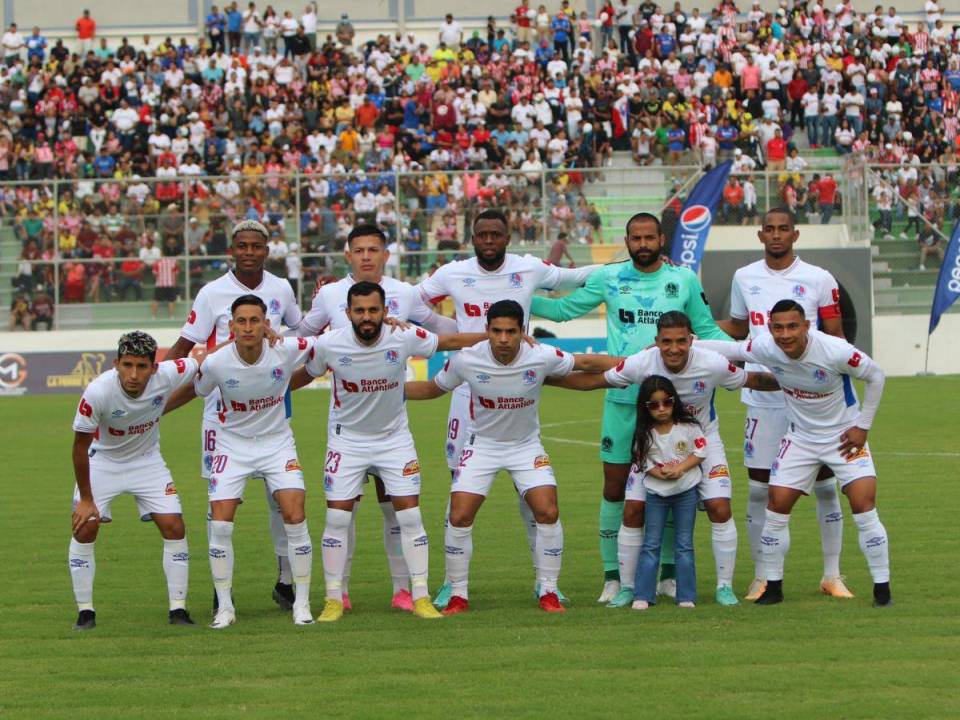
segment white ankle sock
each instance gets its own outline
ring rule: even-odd
[[[464,527],[456,527],[448,524],[445,534],[445,550],[446,572],[452,587],[452,595],[468,598],[468,587],[469,567],[473,552],[472,533],[472,526]]]
[[[232,536],[234,529],[234,522],[210,520],[209,525],[209,560],[220,609],[233,609],[232,590],[232,584],[234,564],[234,552],[232,542]]]
[[[767,509],[766,516],[761,538],[765,570],[765,579],[774,581],[783,579],[785,558],[790,546],[790,540],[789,523],[790,515],[773,512]]]
[[[732,517],[725,522],[721,523],[712,523],[712,545],[716,568],[717,580],[717,587],[726,586],[732,586],[736,558],[738,539],[737,529]]]
[[[540,587],[540,596],[556,592],[558,579],[561,569],[564,539],[561,521],[550,524],[536,523],[536,552],[538,573],[538,580]]]
[[[313,550],[306,520],[296,524],[284,524],[285,533],[287,537],[289,550],[289,562],[292,573],[292,578],[295,589],[295,605],[309,605],[309,596],[311,583]]]
[[[887,533],[884,526],[880,521],[876,509],[867,512],[853,515],[859,534],[859,545],[867,560],[868,566],[874,583],[889,582],[890,576]]]

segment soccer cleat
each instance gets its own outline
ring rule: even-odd
[[[352,604],[350,598],[348,594],[344,593],[342,596],[343,611],[352,611]]]
[[[676,582],[675,578],[667,578],[659,582],[656,589],[658,596],[665,596],[675,600],[676,596]]]
[[[746,601],[755,601],[762,595],[766,587],[766,580],[759,578],[754,578],[744,598]]]
[[[879,608],[892,606],[893,602],[889,586],[889,582],[874,584],[873,593],[874,598],[873,603],[873,607]]]
[[[316,618],[317,622],[334,622],[339,620],[343,617],[344,611],[344,602],[329,598],[326,600],[324,608],[320,615]]]
[[[739,603],[732,588],[728,585],[724,585],[717,588],[715,592],[715,599],[717,603],[722,606],[734,606],[739,605]]]
[[[93,630],[96,626],[96,614],[94,610],[80,610],[78,616],[77,620],[73,627],[74,630],[82,631]]]
[[[768,580],[765,588],[762,594],[756,599],[755,604],[760,605],[768,605],[777,604],[783,602],[784,598],[782,590],[782,581],[772,581]]]
[[[170,610],[168,616],[169,625],[193,625],[195,624],[186,609],[182,608],[177,608],[179,609]]]
[[[443,615],[452,615],[462,613],[468,611],[469,607],[468,599],[456,595],[450,597],[448,602],[442,612]]]
[[[440,609],[446,608],[450,601],[452,593],[452,586],[449,581],[445,581],[436,594],[432,602],[434,606]]]
[[[209,627],[213,629],[223,629],[236,623],[235,609],[229,608],[224,609],[219,609]]]
[[[691,609],[695,608],[695,603],[692,601],[683,601],[679,603],[678,602],[677,607],[685,609]]]
[[[608,608],[621,608],[630,606],[634,600],[634,592],[632,588],[626,587],[621,587],[620,591],[617,594],[607,605]]]
[[[294,605],[292,609],[293,621],[295,625],[309,625],[315,623],[308,603],[302,605]]]
[[[609,603],[617,596],[621,589],[621,583],[617,580],[607,580],[604,584],[602,592],[597,601],[598,603],[605,604]]]
[[[414,602],[410,591],[406,589],[402,589],[393,595],[391,602],[391,608],[410,612],[414,610],[415,603]]]
[[[561,604],[566,605],[570,604],[569,598],[557,587],[556,593]],[[534,593],[535,599],[539,599],[540,595],[540,582],[535,583]]]
[[[846,587],[842,576],[834,576],[836,577],[824,578],[821,580],[820,587],[821,592],[827,595],[834,597],[848,599],[854,598],[853,593]]]
[[[284,611],[292,611],[294,604],[294,590],[292,585],[277,582],[272,593],[272,598],[277,605]]]
[[[423,597],[413,601],[411,610],[416,617],[424,619],[439,619],[443,617],[443,614],[433,606],[428,597]]]
[[[566,609],[562,605],[556,593],[554,592],[549,592],[539,598],[539,606],[541,610],[550,613],[565,613]]]
[[[649,609],[650,605],[648,601],[642,600],[636,600],[631,604],[631,609],[636,610],[645,610]]]

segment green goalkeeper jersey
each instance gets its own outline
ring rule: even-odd
[[[700,338],[731,340],[714,322],[703,288],[696,275],[687,268],[664,264],[654,273],[641,273],[630,260],[603,266],[592,273],[584,286],[559,299],[534,296],[531,307],[531,315],[562,322],[582,316],[602,303],[606,304],[607,328],[607,353],[624,356],[638,352],[655,342],[657,320],[667,311],[682,311],[689,317],[695,334]],[[626,388],[607,390],[607,399],[615,402],[635,404],[638,390],[636,384]]]

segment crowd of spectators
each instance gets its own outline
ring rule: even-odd
[[[736,7],[731,0],[703,8],[604,0],[594,17],[572,11],[567,0],[549,8],[522,0],[510,18],[468,33],[451,14],[425,39],[397,32],[360,43],[346,14],[331,35],[317,36],[318,8],[313,2],[297,15],[252,2],[211,7],[199,37],[113,41],[97,35],[96,22],[86,10],[76,23],[76,43],[48,42],[40,27],[23,34],[14,24],[3,34],[0,73],[0,179],[27,182],[0,187],[0,213],[15,229],[31,272],[18,274],[21,294],[53,283],[49,260],[68,259],[58,276],[62,301],[141,298],[145,283],[162,289],[155,303],[166,303],[186,274],[202,285],[205,272],[222,269],[229,224],[244,217],[262,220],[271,230],[271,268],[287,272],[294,284],[332,270],[331,263],[308,255],[337,251],[356,222],[373,220],[385,229],[398,251],[414,252],[396,272],[417,275],[426,270],[415,250],[440,250],[452,258],[463,249],[472,213],[493,205],[507,209],[516,238],[528,242],[564,236],[582,242],[602,241],[601,216],[582,191],[616,149],[631,150],[636,163],[690,164],[734,159],[735,176],[724,193],[722,221],[749,222],[757,202],[749,171],[767,168],[779,173],[775,190],[788,205],[828,222],[836,204],[836,179],[807,172],[806,148],[826,147],[881,163],[907,167],[955,158],[960,90],[959,31],[945,26],[938,0],[927,0],[924,20],[907,24],[892,6],[858,14],[849,1],[833,6],[782,0],[775,13]],[[892,201],[894,212],[905,212],[903,201],[925,197],[921,178]],[[188,249],[191,255],[211,258],[178,264],[180,275],[157,261]],[[53,177],[68,181],[51,191]]]

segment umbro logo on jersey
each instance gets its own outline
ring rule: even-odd
[[[240,385],[240,381],[234,378],[230,378],[225,381],[225,384],[227,387],[232,389],[237,387]]]
[[[476,279],[471,277],[466,277],[468,278],[463,278],[463,285],[466,287],[473,287],[476,283]]]
[[[342,366],[347,366],[351,365],[352,361],[351,357],[345,356],[341,356],[343,357],[338,358],[338,363]]]
[[[748,291],[751,295],[757,295],[761,294],[762,290],[759,286],[754,285],[749,288]]]
[[[117,409],[112,412],[112,417],[117,418],[122,417],[126,415],[126,411],[122,409]]]
[[[485,373],[481,373],[476,375],[477,381],[482,384],[486,384],[490,382],[491,376]]]
[[[158,408],[163,405],[164,399],[162,395],[161,395],[153,398],[152,404],[154,408]]]
[[[630,295],[632,290],[633,289],[628,286],[624,285],[619,287],[619,294],[622,295]]]

